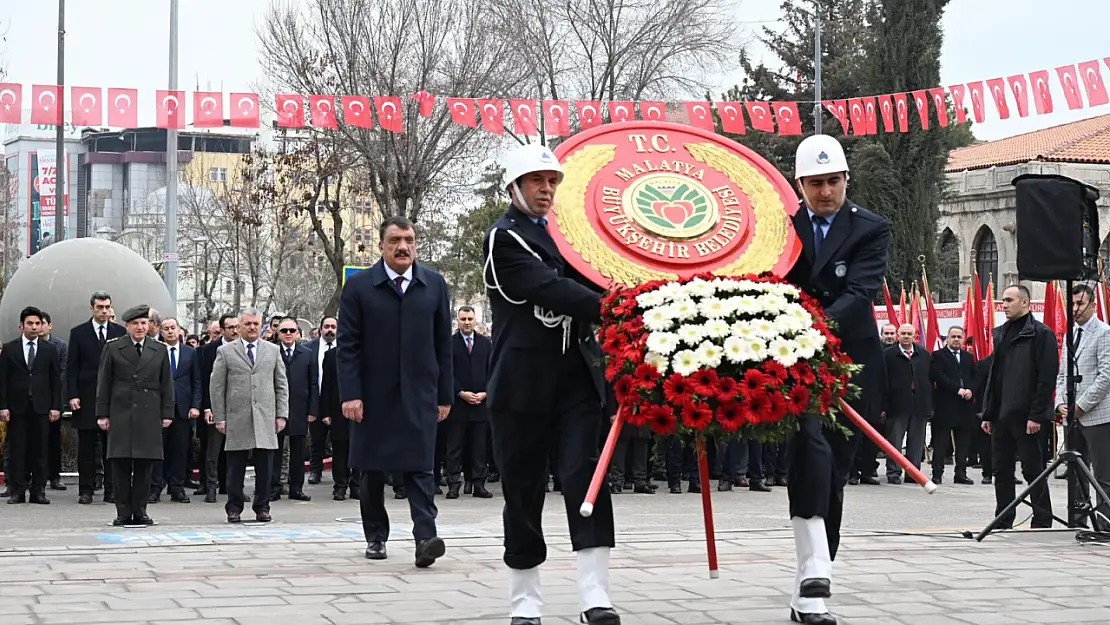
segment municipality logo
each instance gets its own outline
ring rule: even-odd
[[[830,158],[826,152],[822,151],[817,156],[816,160],[818,164],[826,164],[829,162]]]

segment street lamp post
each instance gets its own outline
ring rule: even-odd
[[[208,237],[204,236],[199,236],[194,239],[194,257],[197,259],[194,262],[194,289],[193,306],[194,334],[199,335],[200,322],[199,301],[200,289],[201,289],[198,272],[200,265],[199,261],[200,249],[202,243],[204,248],[204,274],[205,286],[207,286],[208,267],[207,248]]]
[[[178,299],[177,284],[178,273],[177,210],[178,199],[177,195],[178,159],[177,131],[171,128],[166,131],[166,182],[164,264],[164,279],[171,301],[171,309],[177,314]],[[178,72],[178,0],[170,0],[169,67],[169,91],[177,90]],[[177,115],[182,114],[180,108],[173,113]]]

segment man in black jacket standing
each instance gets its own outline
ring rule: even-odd
[[[1030,314],[1030,293],[1024,285],[1012,285],[1003,292],[1003,306],[1007,321],[993,331],[994,355],[988,377],[984,400],[982,430],[991,435],[997,515],[1015,499],[1015,459],[1021,459],[1023,478],[1030,484],[1047,466],[1041,428],[1054,427],[1053,396],[1058,368],[1058,349],[1054,333]],[[1052,523],[1051,502],[1047,486],[1042,480],[1031,492],[1031,503],[1034,509],[1031,526],[1035,528],[1050,528]],[[1015,514],[1012,510],[1008,518],[1002,519],[997,529],[1012,528]]]
[[[312,354],[309,348],[299,343],[299,326],[295,318],[286,317],[279,321],[276,332],[289,386],[288,426],[278,433],[278,450],[282,448],[287,437],[289,441],[289,471],[288,482],[290,499],[300,501],[310,501],[311,497],[304,493],[306,446],[310,418],[318,413],[318,387],[312,375]],[[281,499],[281,472],[282,454],[274,453],[271,501]]]
[[[907,459],[920,469],[925,447],[925,435],[929,419],[933,412],[933,389],[930,377],[931,360],[929,354],[923,346],[915,342],[916,330],[912,324],[904,324],[898,328],[898,342],[886,348],[884,358],[887,375],[887,383],[883,407],[885,413],[886,435],[888,442],[897,449],[901,449],[904,441]],[[887,483],[902,484],[902,468],[889,456],[886,462]]]
[[[939,484],[942,480],[945,460],[952,447],[952,439],[955,438],[955,451],[954,482],[958,484],[973,484],[966,474],[972,438],[977,429],[979,421],[976,415],[976,362],[974,356],[963,348],[964,330],[957,325],[949,328],[946,340],[946,346],[932,353],[931,376],[935,386],[934,399],[935,410],[932,422],[932,437],[934,449],[932,468],[934,482]]]
[[[490,339],[475,332],[475,310],[469,306],[462,306],[457,313],[458,330],[452,338],[454,389],[456,398],[449,417],[440,424],[440,430],[445,436],[445,463],[448,486],[447,499],[459,498],[463,471],[462,462],[468,448],[470,460],[469,475],[472,482],[472,496],[479,498],[493,497],[485,486],[487,477],[486,442],[489,425],[486,391],[492,345]]]

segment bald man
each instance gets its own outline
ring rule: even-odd
[[[920,468],[924,452],[927,423],[932,413],[932,384],[930,378],[931,356],[923,346],[915,342],[916,332],[914,325],[904,324],[897,329],[898,342],[885,350],[884,356],[887,372],[887,385],[883,400],[887,440],[897,449],[901,449],[905,441],[905,457]],[[903,484],[902,470],[892,458],[887,458],[886,476],[889,484]]]

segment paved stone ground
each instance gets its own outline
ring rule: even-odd
[[[202,623],[206,625],[505,624],[506,575],[500,560],[500,501],[467,499],[440,502],[440,528],[448,543],[448,554],[429,570],[414,570],[405,502],[389,502],[396,526],[387,562],[364,560],[358,525],[334,520],[357,515],[357,504],[325,500],[326,488],[315,487],[311,503],[277,502],[272,509],[278,521],[264,528],[234,528],[222,523],[222,506],[199,503],[150,506],[159,527],[138,531],[107,528],[112,511],[105,505],[76,506],[74,493],[54,493],[52,506],[0,506],[0,625],[114,623],[123,625]],[[930,498],[913,486],[850,487],[846,537],[837,565],[832,610],[847,625],[980,625],[1042,623],[1110,623],[1110,554],[1103,546],[1075,544],[1072,533],[1019,531],[991,536],[981,544],[962,537],[959,530],[976,531],[989,520],[994,500],[989,486],[948,486]],[[628,625],[772,624],[788,622],[787,591],[793,580],[793,547],[785,516],[785,488],[772,493],[713,493],[722,577],[708,580],[697,495],[620,496],[616,499],[620,546],[613,556],[612,594]],[[574,558],[567,541],[560,497],[551,495],[545,521],[553,540],[543,577],[549,625],[575,623]],[[1058,507],[1064,502],[1060,482],[1052,490]]]

